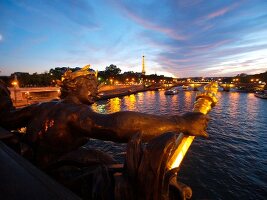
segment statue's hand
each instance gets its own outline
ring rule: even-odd
[[[203,114],[199,112],[188,112],[182,116],[183,126],[183,132],[188,135],[197,136],[208,137],[206,130],[208,124],[209,118],[208,116]]]

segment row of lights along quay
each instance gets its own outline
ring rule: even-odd
[[[255,77],[256,78],[245,77],[247,78],[225,77],[210,77],[206,78],[202,77],[180,78],[164,77],[166,76],[153,74],[151,75],[145,75],[142,73],[122,73],[124,74],[119,74],[111,76],[105,79],[104,76],[98,76],[98,81],[105,85],[111,85],[115,86],[124,85],[144,85],[148,87],[155,85],[161,88],[166,88],[185,85],[191,86],[193,88],[198,87],[209,82],[213,81],[217,81],[222,88],[226,91],[230,89],[236,88],[241,89],[241,88],[250,90],[248,91],[262,90],[266,89],[266,80]],[[13,97],[16,103],[18,94],[19,88],[33,88],[39,87],[38,88],[47,87],[51,88],[52,87],[56,87],[56,81],[53,79],[49,85],[28,86],[23,83],[23,76],[19,76],[15,75],[10,77],[9,78],[10,87],[13,92]],[[22,95],[30,99],[30,89],[26,91]],[[58,93],[59,88],[55,88],[53,91]]]
[[[148,75],[146,73],[145,56],[142,56],[142,68],[141,72],[132,72],[132,71],[121,73],[121,69],[114,65],[107,66],[105,70],[97,73],[98,82],[102,84],[114,89],[125,86],[143,85],[144,87],[158,89],[162,88],[165,89],[178,86],[189,86],[196,90],[200,87],[212,81],[217,81],[220,87],[225,91],[229,91],[233,89],[242,90],[248,92],[254,92],[258,90],[266,90],[267,72],[261,74],[253,75],[241,74],[234,77],[195,77],[179,78],[167,77],[163,75],[152,74]],[[80,69],[79,67],[73,68],[64,67],[60,68],[50,69],[49,72],[38,74],[37,73],[31,74],[23,72],[15,72],[9,77],[5,77],[6,83],[10,85],[11,91],[15,105],[18,99],[23,98],[29,100],[35,91],[36,95],[38,91],[37,86],[41,92],[38,98],[43,97],[42,93],[49,93],[54,94],[51,96],[58,96],[59,90],[56,80],[60,80],[62,75],[68,70],[74,71]],[[25,88],[22,93],[19,88]],[[47,87],[44,90],[43,87]]]

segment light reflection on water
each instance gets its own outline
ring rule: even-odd
[[[206,140],[198,137],[193,143],[182,165],[179,176],[181,181],[192,187],[193,191],[193,199],[265,199],[267,196],[267,100],[256,98],[253,94],[218,92],[219,102],[210,113],[211,119],[209,124],[208,131],[210,138]],[[182,91],[177,95],[164,95],[163,91],[156,92],[150,91],[144,93],[140,93],[122,98],[117,98],[95,103],[92,107],[96,112],[105,113],[109,113],[124,110],[130,110],[154,114],[170,114],[172,115],[181,114],[192,110],[195,96],[195,91]]]

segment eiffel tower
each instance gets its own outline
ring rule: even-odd
[[[142,75],[144,76],[146,72],[145,71],[145,56],[142,56]]]

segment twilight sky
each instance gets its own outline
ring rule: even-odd
[[[263,72],[267,70],[267,0],[157,0],[52,0],[0,0],[0,75],[9,75],[14,72],[42,73],[56,67],[81,67],[90,63],[93,69],[103,70],[111,64],[115,64],[124,71],[141,71],[141,64],[142,54],[146,59],[146,70],[148,75],[154,73],[177,77],[208,76],[231,76],[244,72],[250,74]]]

